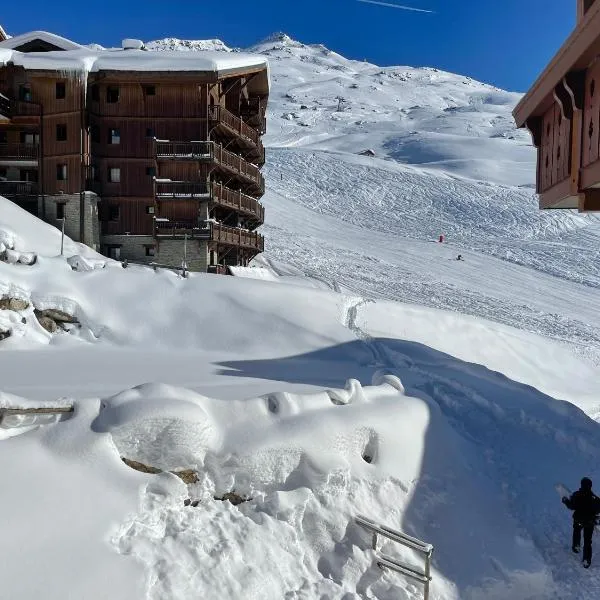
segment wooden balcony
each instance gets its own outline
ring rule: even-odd
[[[253,219],[257,225],[264,223],[264,206],[258,200],[239,191],[232,190],[221,184],[213,183],[212,188],[211,200],[216,206],[220,206],[232,209]]]
[[[155,197],[157,201],[184,200],[209,201],[212,205],[230,209],[248,217],[258,226],[264,222],[264,208],[257,199],[241,192],[233,190],[221,184],[212,182],[194,182],[157,180],[155,184]]]
[[[28,161],[37,161],[39,157],[39,144],[11,143],[0,143],[0,161],[5,160]]]
[[[0,196],[8,198],[14,198],[18,197],[23,198],[36,198],[39,194],[39,187],[37,183],[24,181],[0,181]]]
[[[214,124],[219,125],[223,125],[228,128],[231,132],[237,135],[243,139],[256,145],[260,142],[260,135],[258,131],[245,123],[241,118],[237,117],[227,109],[221,106],[210,106],[208,112],[210,121]]]
[[[218,128],[223,132],[230,136],[235,136],[241,145],[248,149],[248,155],[250,156],[260,164],[264,164],[265,160],[265,153],[261,138],[260,132],[246,123],[239,117],[236,116],[224,107],[218,106],[210,106],[208,112],[210,122],[213,127]]]
[[[20,118],[33,118],[37,121],[41,115],[41,105],[31,102],[10,99],[5,96],[0,94],[0,115],[9,119],[19,121],[24,120]]]
[[[237,228],[233,228],[215,224],[211,224],[211,241],[221,244],[239,247],[252,249],[260,252],[264,252],[264,239],[262,235],[255,232],[250,232]]]
[[[238,155],[223,149],[222,145],[211,142],[200,141],[196,142],[185,142],[155,141],[155,154],[158,160],[188,160],[212,163],[220,170],[239,179],[258,193],[264,193],[265,186],[264,179],[258,167],[245,160]]]
[[[161,180],[156,180],[155,185],[155,196],[157,200],[173,200],[177,199],[204,200],[210,199],[211,195],[210,185],[206,182],[171,181]]]
[[[264,116],[266,109],[266,100],[258,97],[254,97],[243,103],[240,110],[242,116],[246,122],[257,129],[262,136],[266,133],[266,119]]]
[[[255,232],[251,232],[236,228],[229,227],[214,223],[201,223],[190,221],[163,221],[157,218],[156,222],[155,233],[157,238],[183,239],[185,237],[192,239],[204,240],[218,244],[250,249],[260,252],[264,251],[264,239],[262,235]]]

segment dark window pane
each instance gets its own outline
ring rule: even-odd
[[[61,165],[57,165],[57,180],[60,181],[65,181],[67,178],[67,166],[68,165],[65,164]]]
[[[118,221],[120,216],[119,205],[110,205],[109,208],[109,220],[114,221]]]
[[[90,131],[92,142],[99,143],[100,141],[100,129],[98,125],[92,125]]]
[[[147,96],[155,96],[156,94],[156,89],[154,85],[147,85],[149,86],[144,86],[144,94]]]
[[[56,127],[56,140],[59,141],[66,141],[67,139],[67,128],[66,124],[57,124]]]
[[[56,218],[60,220],[64,219],[65,217],[65,203],[57,203],[56,206]]]
[[[91,93],[92,101],[96,102],[100,100],[100,93],[99,86],[97,85],[92,85],[91,89]]]
[[[156,171],[155,167],[146,167],[146,175],[153,177],[156,175]]]
[[[108,87],[107,88],[107,103],[117,103],[119,100],[119,88],[114,86],[110,86]]]
[[[151,128],[147,128],[146,131],[146,137],[155,137],[154,129]]]
[[[65,82],[57,82],[56,85],[56,99],[64,99],[66,96],[66,86]]]

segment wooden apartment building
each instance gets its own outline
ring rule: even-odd
[[[261,169],[266,157],[261,138],[265,131],[265,115],[269,89],[268,65],[263,57],[226,52],[146,52],[139,41],[125,40],[121,49],[90,49],[46,32],[34,32],[0,41],[0,193],[56,226],[64,222],[68,234],[114,258],[179,266],[184,259],[191,270],[217,270],[219,265],[245,265],[265,247],[263,237],[255,230],[264,222],[264,210],[259,200],[265,189]]]
[[[581,211],[600,211],[600,0],[577,0],[577,27],[513,112],[518,127],[527,127],[530,131],[538,154],[537,169],[537,191],[540,196],[540,208],[546,209],[557,208],[577,209]]]

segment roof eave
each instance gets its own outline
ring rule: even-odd
[[[600,54],[600,2],[596,2],[590,9],[583,20],[572,33],[554,57],[548,66],[537,79],[531,88],[514,109],[513,114],[518,127],[523,127],[530,117],[542,115],[552,103],[554,89],[570,71],[583,70]]]

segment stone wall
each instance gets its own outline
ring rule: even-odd
[[[134,262],[141,263],[158,262],[156,256],[147,255],[146,248],[155,248],[155,241],[152,236],[124,235],[104,235],[101,237],[102,253],[111,257],[122,260],[126,259]],[[120,253],[118,257],[110,253],[109,247],[120,247]]]
[[[84,243],[95,250],[100,251],[100,226],[98,216],[98,196],[92,192],[84,192],[83,197],[83,240],[80,235],[81,198],[80,194],[68,194],[48,196],[39,199],[39,214],[49,223],[61,230],[62,221],[57,218],[58,204],[64,205],[65,228],[65,234],[75,241]]]
[[[181,266],[184,254],[184,240],[169,240],[160,240],[157,245],[156,262],[162,265],[175,266]],[[192,240],[187,240],[187,266],[190,271],[206,272],[208,264],[208,245],[206,241]]]

